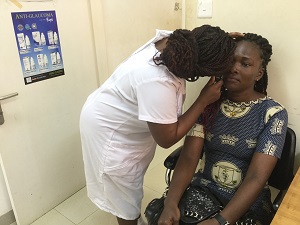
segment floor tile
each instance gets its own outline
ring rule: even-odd
[[[178,142],[178,143],[168,149],[164,149],[159,146],[158,146],[156,150],[155,155],[150,165],[149,166],[148,170],[150,170],[157,166],[157,165],[162,164],[169,154],[170,154],[178,147],[182,145],[182,142]]]
[[[164,149],[158,146],[154,157],[145,175],[144,183],[144,187],[145,186],[151,189],[160,193],[164,192],[165,188],[166,188],[165,177],[166,168],[164,166],[164,161],[177,147],[181,146],[181,142],[180,142],[168,149]]]
[[[164,163],[161,163],[153,168],[153,169],[147,171],[145,177],[144,182],[144,186],[149,188],[159,193],[163,193],[164,192],[167,185],[166,186],[165,177],[165,173],[166,169],[163,164]]]
[[[86,187],[79,191],[49,212],[39,219],[30,225],[118,225],[116,217],[111,214],[98,209],[89,199],[86,192]],[[157,149],[153,160],[149,166],[148,170],[146,173],[144,183],[144,197],[142,201],[142,205],[141,214],[145,221],[146,221],[144,214],[145,209],[148,204],[152,199],[160,197],[164,191],[166,187],[164,175],[166,170],[163,164],[166,157],[181,144],[179,142],[178,144],[169,149],[163,149],[159,147]],[[13,225],[18,225],[14,223]]]
[[[52,210],[37,220],[30,225],[74,225],[74,223],[73,223],[65,217],[55,210],[54,209]]]
[[[95,212],[79,224],[80,225],[118,225],[116,217],[109,213],[105,212],[101,210],[98,210]]]
[[[56,210],[67,218],[75,224],[79,224],[81,222],[96,211],[99,209],[90,201],[90,200],[87,196],[87,192],[85,187],[66,200],[55,208]]]
[[[167,149],[163,149],[159,147],[157,147],[154,158],[153,159],[148,168],[148,171],[152,169],[158,165],[163,164],[163,163],[165,159],[172,151]]]
[[[101,210],[97,210],[97,211],[80,223],[79,225],[118,225],[117,222],[116,218],[112,214],[105,212]],[[146,187],[144,187],[144,197],[142,201],[142,205],[141,214],[144,220],[146,221],[144,214],[145,209],[149,202],[153,199],[161,196],[161,194]]]

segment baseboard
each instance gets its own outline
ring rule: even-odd
[[[11,211],[10,211],[5,214],[1,216],[0,217],[0,225],[9,225],[15,222],[16,220],[12,209]]]

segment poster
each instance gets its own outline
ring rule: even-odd
[[[60,41],[55,11],[35,11],[31,12],[15,12],[11,13],[20,60],[25,85],[60,76],[65,74],[64,71],[63,59],[61,50]]]

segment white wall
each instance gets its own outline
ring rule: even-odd
[[[7,190],[5,185],[5,181],[3,175],[1,167],[0,168],[0,216],[3,215],[8,212],[12,209],[12,206],[11,206]]]
[[[108,0],[91,0],[91,7],[93,18],[93,22],[96,44],[96,49],[98,61],[99,77],[100,83],[104,82],[117,66],[121,62],[128,57],[131,53],[155,35],[155,29],[164,29],[173,30],[181,27],[181,10],[175,11],[174,6],[175,2],[181,2],[181,0],[142,0],[128,0],[124,1]],[[102,9],[103,15],[99,14],[99,10]]]
[[[300,81],[299,72],[299,64],[300,58],[299,54],[300,50],[299,40],[300,32],[300,13],[299,0],[291,0],[284,2],[277,0],[231,0],[213,1],[213,17],[210,19],[199,19],[196,12],[197,0],[186,0],[186,28],[190,29],[203,24],[209,24],[219,26],[223,29],[229,32],[233,31],[258,33],[267,38],[273,46],[273,56],[268,68],[269,81],[268,94],[286,107],[289,114],[289,122],[288,126],[292,128],[298,136],[295,168],[300,167],[300,103],[299,98],[300,90],[299,85]],[[199,89],[203,84],[205,79],[201,79],[193,84],[189,84],[188,89],[188,100],[187,105],[191,104],[192,99],[194,99]]]

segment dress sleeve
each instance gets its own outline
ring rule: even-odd
[[[172,81],[166,80],[153,80],[139,85],[137,88],[137,96],[139,115],[139,119],[144,121],[157,123],[162,124],[168,124],[177,122],[178,118],[178,112],[181,111],[182,103],[179,102],[178,91],[176,85]]]
[[[265,116],[265,127],[261,134],[260,135],[257,141],[256,152],[259,152],[270,155],[280,158],[281,156],[284,144],[286,133],[288,121],[288,115],[286,109],[280,106],[276,106],[268,109]]]
[[[205,136],[204,132],[204,128],[203,125],[196,123],[194,125],[189,131],[186,136],[189,136],[203,138],[203,140]]]

